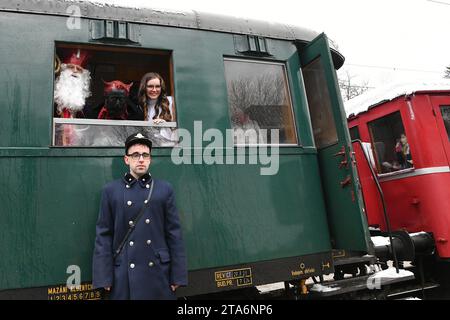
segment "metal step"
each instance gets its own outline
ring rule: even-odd
[[[376,262],[376,257],[372,255],[367,255],[363,256],[345,258],[340,258],[334,259],[333,264],[336,266],[354,264],[358,264],[362,263],[373,264]]]
[[[320,298],[336,296],[352,292],[372,289],[373,290],[381,289],[385,286],[401,282],[403,282],[415,279],[413,275],[409,276],[402,277],[396,278],[380,278],[375,282],[369,279],[371,275],[364,275],[366,276],[355,277],[329,282],[330,283],[324,282],[321,284],[330,290],[321,292],[315,291],[311,291],[312,285],[307,288],[310,290],[310,299],[315,297]]]

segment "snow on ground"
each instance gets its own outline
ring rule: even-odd
[[[310,289],[310,291],[317,292],[328,292],[335,291],[340,289],[340,287],[335,287],[325,286],[321,284],[314,284]]]
[[[393,267],[389,267],[388,269],[381,271],[377,272],[369,277],[369,279],[386,278],[400,278],[413,276],[415,275],[411,272],[403,269],[399,269],[399,273],[397,273],[395,268]]]
[[[378,236],[372,236],[371,239],[375,246],[379,247],[380,246],[388,246],[390,245],[390,241],[388,237]]]
[[[368,274],[374,273],[368,278],[368,280],[382,278],[387,279],[400,278],[413,276],[415,275],[411,272],[403,269],[399,269],[399,273],[397,275],[395,267],[393,267],[393,261],[388,261],[389,268],[383,271],[379,265],[373,265],[369,267],[365,266]],[[328,292],[335,291],[341,288],[337,286],[326,286],[327,281],[333,281],[333,275],[331,274],[329,275],[325,275],[324,278],[325,282],[322,284],[314,284],[310,289],[310,291],[315,292]],[[284,289],[284,281],[275,283],[257,286],[257,289],[262,293],[283,289]],[[308,278],[306,282],[307,285],[310,285],[314,283],[312,279]],[[405,267],[412,264],[409,262],[405,262]],[[421,300],[416,298],[415,300]]]
[[[275,283],[263,285],[257,286],[257,289],[261,292],[268,292],[277,290],[284,289],[284,282],[277,282],[279,283]]]
[[[413,233],[408,234],[411,236],[409,237],[416,236],[424,234],[429,234],[427,232],[423,231],[419,232]]]

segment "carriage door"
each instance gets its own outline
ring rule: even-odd
[[[321,34],[305,47],[299,49],[304,83],[318,157],[327,210],[329,227],[331,231],[332,244],[334,249],[342,249],[350,251],[368,251],[368,241],[369,237],[366,218],[362,210],[363,206],[360,191],[356,184],[357,178],[356,168],[352,161],[352,147],[350,141],[345,114],[327,38],[325,34]]]
[[[444,149],[446,154],[447,160],[450,166],[450,100],[448,96],[431,96],[431,100],[434,114],[436,119],[437,125],[441,138]]]

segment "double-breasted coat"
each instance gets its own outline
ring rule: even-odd
[[[172,187],[168,182],[154,179],[153,193],[150,201],[147,205],[143,214],[135,226],[119,255],[113,260],[113,253],[119,246],[133,221],[138,214],[148,196],[152,178],[147,174],[136,180],[129,172],[121,179],[116,180],[108,184],[103,188],[100,211],[96,227],[96,235],[93,259],[93,288],[111,287],[110,299],[176,299],[175,295],[170,288],[171,283],[183,286],[187,286],[187,270],[185,250],[182,237],[182,233]]]

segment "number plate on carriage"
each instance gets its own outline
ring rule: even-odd
[[[251,268],[241,268],[243,269],[238,269],[221,271],[215,272],[215,281],[218,288],[223,287],[238,286],[236,287],[251,285],[253,281],[252,280],[252,273]]]

